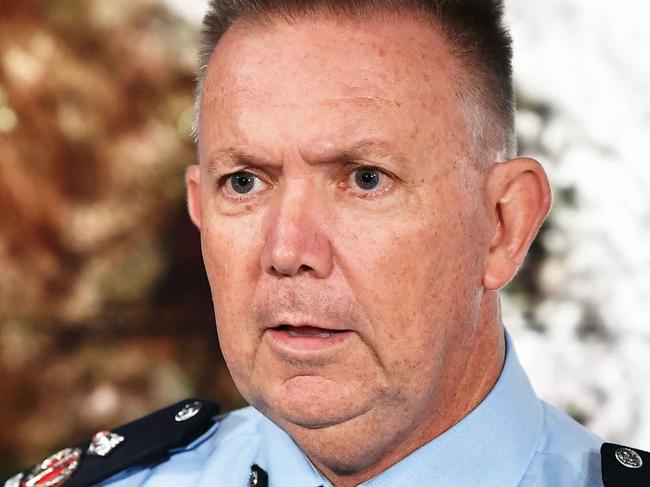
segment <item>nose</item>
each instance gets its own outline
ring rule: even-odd
[[[277,276],[295,276],[304,272],[311,272],[315,277],[324,278],[331,273],[333,265],[331,243],[327,235],[326,224],[326,211],[323,204],[319,200],[317,191],[304,184],[300,186],[285,185],[267,213],[264,228],[264,248],[262,253],[261,264],[264,271]]]

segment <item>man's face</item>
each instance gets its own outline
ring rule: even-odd
[[[488,243],[482,194],[485,174],[466,159],[472,142],[459,97],[462,70],[440,37],[432,28],[406,17],[388,22],[365,20],[357,24],[331,20],[280,22],[263,28],[239,26],[230,29],[215,50],[207,71],[200,118],[200,189],[190,187],[190,198],[200,199],[201,244],[212,291],[221,349],[242,396],[295,437],[320,432],[333,441],[345,434],[371,438],[367,445],[398,440],[418,428],[426,429],[452,396],[472,346],[483,294],[481,280]]]

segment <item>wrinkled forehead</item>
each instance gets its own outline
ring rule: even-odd
[[[387,22],[383,19],[343,20],[324,16],[319,18],[296,19],[290,23],[280,19],[262,24],[241,23],[231,27],[216,46],[209,63],[203,87],[200,129],[201,139],[216,137],[215,131],[224,130],[226,123],[237,122],[230,129],[250,130],[252,124],[277,123],[280,119],[288,131],[295,118],[294,131],[308,132],[305,121],[313,121],[314,134],[303,134],[308,138],[317,137],[324,129],[347,133],[369,123],[418,127],[424,130],[437,128],[436,137],[442,136],[441,126],[458,135],[467,132],[459,80],[463,74],[461,66],[449,49],[442,33],[427,23],[405,15]]]

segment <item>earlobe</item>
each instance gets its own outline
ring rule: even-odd
[[[185,178],[187,194],[187,201],[189,216],[192,221],[199,230],[201,229],[201,210],[200,187],[200,165],[192,165],[186,169]]]
[[[551,206],[551,192],[546,174],[540,163],[532,159],[522,158],[498,164],[493,169],[488,184],[488,203],[494,217],[494,236],[490,244],[483,279],[483,286],[489,290],[497,290],[506,285],[513,277],[524,259],[529,247],[537,234]]]

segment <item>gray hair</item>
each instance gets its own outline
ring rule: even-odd
[[[203,20],[192,132],[195,142],[199,142],[198,122],[205,74],[211,55],[220,39],[233,24],[241,22],[264,23],[279,19],[291,22],[300,17],[314,17],[325,14],[339,18],[360,18],[377,17],[387,12],[415,14],[420,19],[436,23],[442,30],[452,51],[461,62],[467,73],[459,96],[464,103],[467,122],[473,133],[476,148],[484,155],[486,150],[494,161],[513,156],[516,150],[514,131],[514,102],[512,74],[512,40],[503,22],[503,0],[209,0],[208,10]],[[474,155],[480,159],[486,156],[479,153]]]

